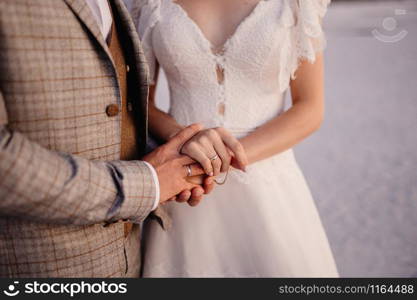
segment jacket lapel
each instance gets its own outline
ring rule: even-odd
[[[80,21],[86,28],[91,34],[105,52],[111,61],[114,68],[115,66],[113,60],[106,42],[102,34],[95,18],[89,7],[85,1],[86,0],[63,0],[70,8]]]
[[[144,135],[143,139],[147,142],[148,132],[147,111],[148,113],[148,68],[141,44],[137,33],[136,26],[133,22],[130,13],[127,9],[122,0],[112,0],[113,7],[120,19],[123,31],[127,36],[128,45],[123,45],[133,51],[132,56],[126,58],[134,64],[137,71],[138,79],[137,85],[140,93],[138,101],[140,101],[142,108],[142,114],[141,118],[142,122],[141,126],[141,130],[144,129],[143,133]],[[165,208],[160,205],[151,215],[151,217],[157,220],[164,230],[169,230],[172,226],[172,220]]]
[[[127,43],[123,45],[127,54],[126,58],[129,64],[133,64],[136,70],[137,80],[135,84],[138,88],[139,93],[137,101],[140,102],[142,116],[141,117],[141,128],[143,141],[146,146],[148,135],[148,87],[148,69],[146,61],[135,26],[129,13],[122,0],[114,0],[109,2],[112,6],[113,12],[120,19],[123,33],[127,35]],[[93,15],[85,0],[63,0],[69,7],[98,43],[105,52],[112,63],[115,73],[116,71],[115,64],[107,44]],[[153,214],[158,220],[166,231],[172,226],[170,217],[163,207],[159,206],[157,210]]]
[[[144,54],[139,38],[135,25],[132,20],[130,14],[122,0],[115,0],[111,2],[115,13],[119,17],[122,29],[122,36],[127,36],[124,40],[124,47],[127,53],[126,58],[129,64],[135,69],[137,76],[134,85],[137,89],[137,93],[138,98],[134,100],[140,105],[142,114],[140,119],[141,123],[141,130],[143,134],[142,138],[143,142],[143,146],[146,146],[148,137],[148,82],[148,76],[149,76],[147,63]]]
[[[133,64],[138,75],[138,79],[135,84],[138,88],[140,105],[142,113],[141,120],[142,120],[141,129],[144,132],[142,136],[145,144],[147,140],[147,118],[148,104],[147,100],[148,96],[148,68],[135,26],[131,18],[129,13],[122,0],[113,0],[108,2],[112,5],[114,15],[115,13],[120,21],[123,34],[127,36],[128,43],[124,44],[123,46],[126,51],[129,64]],[[107,44],[102,34],[94,16],[87,4],[84,0],[63,0],[69,7],[94,38],[102,49],[104,50],[111,62],[115,72],[116,72],[115,64]],[[103,2],[108,0],[99,0]]]

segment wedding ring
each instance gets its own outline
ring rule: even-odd
[[[188,165],[186,166],[187,170],[187,176],[190,177],[192,176],[192,170],[190,165]]]
[[[209,161],[213,161],[219,158],[218,154],[215,155],[209,159],[211,160]]]

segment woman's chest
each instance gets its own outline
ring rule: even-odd
[[[215,47],[220,48],[227,40],[231,36],[232,36],[239,26],[256,8],[259,3],[265,0],[230,0],[226,1],[222,0],[171,0],[183,10],[187,15],[199,28],[207,40]]]

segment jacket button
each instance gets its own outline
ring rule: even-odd
[[[130,66],[128,65],[126,65],[126,71],[129,72],[130,72]]]
[[[106,112],[107,116],[112,117],[116,116],[119,113],[119,109],[120,110],[118,105],[116,104],[111,104],[106,107]]]

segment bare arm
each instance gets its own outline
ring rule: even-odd
[[[293,106],[287,111],[259,128],[249,135],[241,139],[241,142],[244,147],[250,164],[251,163],[267,158],[290,148],[304,139],[319,128],[322,122],[324,114],[324,76],[323,57],[320,53],[313,64],[306,61],[302,63],[297,71],[296,78],[291,81],[291,90]]]
[[[157,65],[156,68],[155,85],[150,85],[149,96],[149,128],[151,133],[158,139],[162,142],[166,142],[167,141],[178,132],[184,128],[174,120],[171,116],[157,108],[155,104],[155,97],[157,85],[157,81],[159,73],[159,68]]]

